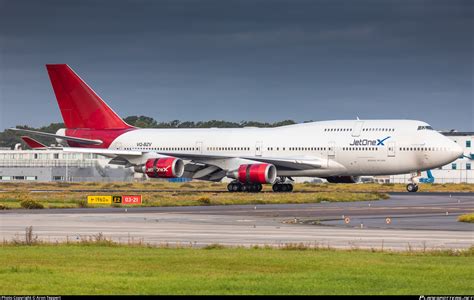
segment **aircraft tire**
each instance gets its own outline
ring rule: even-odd
[[[411,183],[407,185],[406,188],[408,192],[417,192],[418,190],[418,186],[415,184]]]

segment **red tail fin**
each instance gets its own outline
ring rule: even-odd
[[[46,65],[47,69],[57,100],[65,124],[68,129],[123,129],[132,127],[123,121],[95,92],[66,64],[53,64],[51,65]]]

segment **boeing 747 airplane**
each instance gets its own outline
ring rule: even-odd
[[[53,137],[61,144],[64,152],[93,153],[111,158],[110,163],[134,168],[136,172],[144,173],[151,178],[167,178],[184,177],[202,180],[219,181],[226,177],[234,180],[227,185],[230,192],[246,191],[257,192],[262,189],[262,184],[272,184],[273,192],[288,192],[293,190],[292,177],[322,177],[333,183],[355,183],[360,176],[412,173],[411,183],[407,185],[408,192],[416,192],[421,171],[437,168],[453,161],[463,154],[461,147],[435,130],[425,122],[413,120],[341,120],[314,122],[272,128],[190,129],[140,129],[125,123],[67,64],[54,64],[46,66],[66,128],[59,130],[54,134],[18,129],[31,134]],[[49,148],[27,136],[23,139],[31,148],[44,149]]]

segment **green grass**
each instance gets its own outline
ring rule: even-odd
[[[295,184],[294,191],[304,191],[308,193],[217,193],[213,191],[226,191],[226,184],[198,181],[182,183],[174,183],[153,180],[144,182],[122,182],[106,183],[94,182],[72,183],[67,182],[47,183],[36,182],[32,183],[12,182],[0,183],[0,189],[4,191],[0,195],[0,209],[11,209],[20,208],[20,202],[26,200],[35,200],[46,208],[62,208],[85,207],[84,201],[88,195],[97,194],[139,193],[143,195],[144,202],[142,206],[175,206],[210,205],[263,204],[302,203],[316,203],[324,201],[335,202],[363,201],[385,199],[389,197],[388,192],[405,192],[405,184],[315,184],[309,183]],[[435,192],[474,192],[474,184],[420,184],[420,191]],[[111,189],[115,192],[72,192],[72,190],[100,190],[102,189]],[[30,189],[39,190],[55,190],[54,192],[42,193],[30,193]],[[264,191],[271,191],[271,185],[264,185]],[[88,205],[88,207],[100,207],[96,205]]]
[[[171,191],[155,193],[145,191],[141,193],[143,197],[143,204],[140,206],[194,206],[217,205],[261,204],[305,203],[318,203],[323,201],[334,202],[371,201],[390,198],[387,194],[381,193],[324,192],[310,193],[216,193],[208,192],[188,191],[176,193]],[[85,201],[88,195],[98,194],[102,195],[112,193],[70,193],[66,192],[37,193],[15,192],[8,192],[0,193],[0,205],[8,209],[12,209],[21,208],[21,203],[29,202],[34,202],[42,205],[46,208],[64,208],[85,207]],[[111,205],[98,205],[90,204],[86,207],[103,207]]]
[[[164,181],[151,180],[143,182],[114,182],[110,183],[92,182],[8,182],[0,183],[0,189],[8,191],[24,191],[29,189],[42,190],[56,189],[66,191],[73,189],[93,189],[134,190],[147,191],[159,189],[160,190],[185,190],[189,191],[212,190],[226,190],[227,183],[218,183],[199,181],[195,181],[183,183],[175,183]],[[374,183],[358,184],[340,184],[318,183],[299,183],[294,186],[295,191],[334,192],[334,191],[345,192],[379,192],[383,193],[390,192],[406,192],[406,184],[378,184]],[[440,184],[436,183],[432,184],[422,184],[420,186],[420,191],[433,192],[474,192],[474,184]],[[271,185],[264,185],[264,191],[271,191]]]
[[[474,223],[474,213],[471,213],[469,214],[460,215],[458,218],[458,221],[461,222]]]
[[[178,249],[137,246],[69,245],[56,245],[18,246],[6,245],[0,246],[0,294],[474,294],[474,267],[473,250],[455,255],[451,252],[421,253],[388,253],[364,251],[308,250],[254,249],[211,247],[204,249],[182,248]]]

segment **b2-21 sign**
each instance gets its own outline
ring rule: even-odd
[[[127,205],[142,204],[142,196],[140,195],[125,195],[119,196],[121,195],[108,196],[110,195],[104,196],[97,196],[93,195],[95,196],[88,196],[88,203],[91,204],[125,204]]]
[[[142,204],[142,196],[140,195],[123,195],[122,198],[122,204]]]

